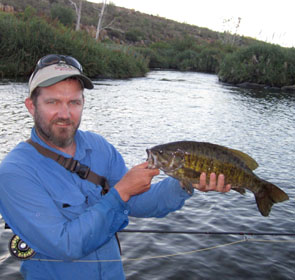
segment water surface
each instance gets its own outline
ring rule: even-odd
[[[102,135],[122,153],[129,168],[146,160],[145,149],[154,145],[179,140],[205,141],[223,145],[244,151],[256,159],[260,166],[255,172],[259,176],[276,184],[288,193],[290,200],[274,206],[269,217],[265,218],[258,212],[253,195],[249,192],[244,196],[232,191],[226,194],[196,192],[181,210],[170,214],[162,219],[139,219],[131,218],[128,228],[134,229],[219,231],[254,232],[295,232],[295,175],[294,171],[295,153],[295,95],[272,92],[241,89],[219,83],[215,75],[166,71],[152,71],[144,78],[125,80],[115,80],[95,81],[95,90],[85,92],[86,104],[81,129],[93,131]],[[248,236],[249,242],[231,243],[244,240],[243,236],[229,235],[225,236],[201,235],[161,234],[119,233],[123,249],[124,267],[128,279],[152,279],[156,280],[173,279],[214,279],[218,276],[223,279],[295,279],[295,239],[291,237]],[[27,95],[27,85],[20,83],[0,84],[0,106],[1,110],[0,129],[0,161],[19,141],[29,138],[32,121],[24,106],[23,102]],[[8,256],[7,244],[12,232],[3,229],[4,221],[0,219],[0,276],[4,279],[22,279],[18,272],[19,263]],[[175,254],[171,257],[147,258]],[[155,181],[166,177],[162,173]],[[212,248],[199,252],[194,250]],[[252,240],[260,238],[260,242]]]

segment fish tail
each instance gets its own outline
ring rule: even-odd
[[[289,199],[288,195],[283,191],[279,188],[273,184],[262,179],[261,184],[261,188],[259,188],[259,191],[255,193],[255,197],[257,205],[259,210],[263,216],[268,216],[271,210],[272,204],[282,202]]]

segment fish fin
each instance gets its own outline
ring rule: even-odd
[[[254,170],[259,166],[257,162],[251,157],[245,153],[238,150],[233,149],[229,149],[232,153],[240,159],[252,170]]]
[[[194,183],[199,183],[199,179],[201,174],[202,173],[194,170],[194,169],[182,167],[181,170],[182,177],[188,178],[190,179],[182,180],[182,183],[186,191],[190,194],[194,193],[193,192],[194,187],[193,186]]]
[[[262,187],[258,193],[255,193],[255,197],[257,205],[259,210],[263,216],[268,216],[271,210],[272,205],[275,203],[282,202],[289,199],[288,195],[283,191],[279,188],[271,183],[263,180],[262,183]]]
[[[246,193],[245,189],[240,187],[236,187],[232,186],[231,189],[238,192],[243,195]]]
[[[182,184],[184,188],[187,192],[188,193],[191,195],[193,194],[193,188],[194,190],[193,185],[190,181],[186,180],[183,180],[185,181],[181,181]]]

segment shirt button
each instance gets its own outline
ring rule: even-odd
[[[128,210],[124,210],[124,214],[127,215],[128,215],[129,211]]]

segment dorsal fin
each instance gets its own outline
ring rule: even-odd
[[[252,170],[254,170],[259,166],[257,162],[251,157],[245,153],[238,150],[233,149],[229,149],[232,153],[240,159]]]

